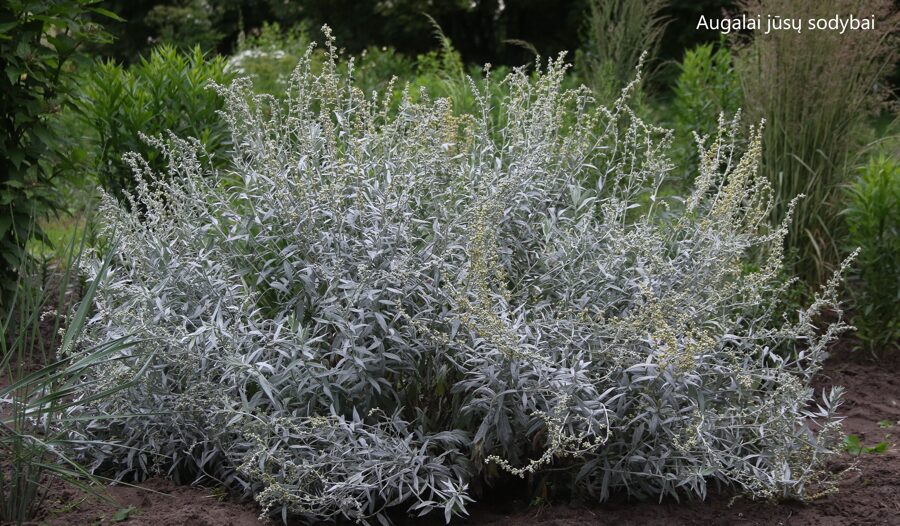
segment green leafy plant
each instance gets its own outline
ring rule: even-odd
[[[139,512],[139,508],[132,506],[130,506],[125,508],[121,508],[116,511],[111,518],[111,521],[116,523],[125,521],[131,518]]]
[[[868,118],[890,94],[881,81],[897,58],[900,13],[892,2],[881,0],[858,2],[839,0],[752,0],[741,5],[746,13],[777,13],[783,17],[803,19],[833,17],[835,13],[854,14],[859,17],[877,17],[873,30],[840,32],[836,31],[791,31],[753,32],[751,40],[738,47],[736,65],[741,78],[747,112],[755,120],[766,118],[763,169],[772,184],[777,196],[772,220],[782,221],[796,195],[807,196],[797,204],[786,244],[797,252],[796,272],[812,287],[818,286],[841,261],[843,229],[839,216],[844,195],[841,188],[852,172],[851,163],[859,147],[859,133]]]
[[[399,96],[402,92],[402,84],[408,81],[415,81],[418,71],[422,71],[422,60],[413,59],[397,52],[394,48],[387,46],[371,46],[360,54],[354,64],[354,76],[357,80],[357,84],[366,94],[375,91],[382,92],[386,90],[394,79],[392,88],[395,94],[394,100],[399,102]]]
[[[531,474],[540,495],[554,487],[605,499],[618,489],[634,496],[706,495],[710,480],[757,498],[803,498],[834,489],[834,477],[822,463],[840,447],[840,388],[826,389],[816,403],[810,382],[824,359],[826,346],[847,326],[841,321],[819,324],[819,311],[837,306],[837,274],[809,306],[785,319],[771,307],[784,292],[782,244],[787,224],[772,224],[770,182],[758,173],[763,132],[753,128],[741,153],[739,123],[724,124],[702,151],[694,188],[679,201],[656,193],[670,168],[670,134],[639,119],[622,98],[612,107],[599,106],[589,89],[563,89],[567,68],[561,56],[532,73],[520,68],[507,75],[497,101],[484,88],[469,91],[477,110],[459,114],[450,98],[403,92],[399,106],[391,106],[392,93],[364,94],[338,62],[338,49],[330,40],[319,69],[309,49],[293,72],[284,107],[255,92],[246,78],[220,88],[234,147],[227,170],[211,170],[193,140],[154,141],[171,164],[136,190],[140,213],[106,195],[100,208],[104,231],[120,240],[114,263],[94,298],[96,312],[80,342],[93,347],[131,333],[138,340],[132,356],[81,376],[83,402],[70,408],[67,430],[85,444],[75,452],[82,462],[137,479],[161,470],[182,483],[213,476],[256,498],[266,515],[325,521],[342,518],[385,523],[393,506],[418,514],[464,515],[478,488]],[[91,446],[95,440],[129,445],[134,453]],[[136,174],[150,171],[139,155],[126,157]],[[92,393],[125,383],[130,386],[99,400]],[[95,414],[117,415],[96,423]]]
[[[873,446],[863,446],[860,439],[856,434],[850,434],[845,437],[844,442],[844,450],[848,453],[852,455],[858,456],[862,454],[881,454],[887,451],[888,443],[883,441]]]
[[[416,63],[417,75],[414,82],[417,87],[425,88],[431,96],[446,96],[451,100],[455,109],[464,112],[473,110],[475,101],[470,92],[469,79],[461,56],[454,46],[451,40],[443,31],[439,24],[429,15],[428,19],[432,25],[435,38],[439,44],[439,49],[417,57]]]
[[[733,67],[731,54],[723,39],[717,46],[711,43],[696,46],[686,52],[680,66],[681,71],[674,88],[674,98],[671,106],[673,126],[680,141],[675,146],[676,162],[689,174],[695,171],[698,160],[693,158],[696,152],[695,135],[699,137],[713,135],[719,127],[719,114],[729,117],[737,113],[742,103],[740,80]]]
[[[26,0],[14,2],[4,2],[0,11],[0,91],[4,95],[0,99],[0,314],[11,305],[10,297],[17,285],[17,272],[27,261],[26,244],[30,238],[44,239],[41,229],[36,227],[41,216],[57,207],[54,188],[58,173],[56,167],[62,150],[57,146],[58,136],[48,120],[70,101],[65,78],[71,74],[69,66],[85,43],[107,41],[108,36],[99,25],[90,20],[90,13],[115,18],[113,14],[95,6],[99,2],[91,0]]]
[[[226,70],[236,76],[245,76],[251,79],[256,92],[282,99],[287,95],[292,72],[310,44],[307,27],[303,25],[283,29],[278,23],[265,23],[260,29],[240,37],[236,53],[228,59]],[[358,87],[366,93],[385,90],[393,78],[397,78],[393,87],[397,100],[402,88],[400,84],[408,82],[419,83],[419,79],[426,75],[432,75],[441,69],[438,51],[424,55],[417,61],[398,53],[391,47],[370,46],[353,59],[352,66],[346,62],[340,64],[341,70],[348,71],[352,68],[352,74]],[[318,71],[322,65],[323,52],[313,54],[312,69]]]
[[[172,3],[159,3],[151,8],[146,14],[143,21],[154,31],[153,43],[159,45],[166,44],[182,50],[190,50],[195,47],[199,47],[206,52],[212,51],[224,36],[218,29],[221,12],[219,6],[210,4],[209,0],[177,0]]]
[[[470,93],[471,78],[459,52],[434,19],[426,16],[433,28],[438,49],[410,58],[387,46],[370,46],[359,54],[337,64],[340,73],[352,76],[355,88],[365,93],[390,91],[389,103],[394,110],[400,104],[405,91],[414,101],[422,90],[434,97],[449,97],[456,113],[474,112],[476,99]],[[263,25],[262,29],[240,39],[238,51],[228,59],[227,71],[237,76],[246,76],[252,80],[256,93],[271,95],[280,101],[288,95],[291,75],[298,61],[302,57],[310,43],[305,25],[285,29],[274,23]],[[487,88],[495,98],[501,89],[498,82],[485,78],[476,70],[469,71],[479,77],[474,81],[482,88]],[[320,72],[329,50],[313,52],[310,62],[311,72]],[[500,66],[493,76],[502,78],[509,69]]]
[[[872,158],[861,169],[858,177],[847,189],[849,203],[844,211],[851,248],[860,248],[855,285],[851,290],[856,313],[853,319],[858,335],[870,351],[882,355],[896,349],[900,342],[900,274],[900,161],[883,153]]]
[[[232,77],[225,71],[225,60],[219,57],[207,59],[199,47],[188,53],[183,53],[171,46],[162,46],[155,49],[138,63],[128,68],[110,61],[96,63],[83,80],[82,95],[78,102],[78,111],[94,149],[90,163],[103,187],[122,201],[134,191],[137,182],[122,158],[128,151],[141,153],[153,169],[162,170],[167,162],[140,134],[151,137],[165,136],[170,132],[179,136],[197,138],[214,164],[220,162],[229,147],[230,137],[217,112],[223,108],[223,102],[210,87],[210,83],[225,82]]]

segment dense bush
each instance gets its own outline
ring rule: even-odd
[[[413,57],[431,49],[430,22],[421,14],[426,13],[439,21],[457,43],[467,61],[472,63],[519,64],[529,56],[518,47],[508,45],[504,39],[513,38],[528,41],[546,54],[579,47],[578,30],[584,16],[584,0],[532,0],[511,2],[454,0],[393,0],[389,2],[363,2],[352,0],[103,0],[103,6],[127,19],[124,23],[110,25],[117,42],[98,51],[129,63],[135,61],[146,51],[148,43],[186,46],[215,44],[218,53],[231,54],[241,33],[250,33],[268,23],[276,21],[284,27],[302,24],[318,27],[325,23],[331,24],[348,53],[356,55],[373,46],[394,48],[404,56]],[[692,11],[697,7],[692,3],[683,15],[688,20],[697,21]],[[668,49],[681,50],[684,46],[680,37]],[[717,5],[729,0],[705,0],[708,11],[710,2]]]
[[[87,74],[82,86],[78,109],[83,126],[87,129],[92,155],[88,161],[105,189],[120,199],[133,192],[136,182],[133,174],[122,157],[129,152],[139,152],[155,170],[163,170],[166,164],[156,148],[150,146],[140,137],[141,133],[153,136],[170,131],[180,136],[198,138],[216,163],[223,159],[228,147],[227,127],[217,114],[223,107],[223,101],[209,85],[214,82],[223,83],[232,77],[225,71],[225,61],[221,58],[206,59],[199,46],[189,53],[182,53],[169,45],[153,49],[149,57],[130,67],[124,67],[112,61],[98,62]]]
[[[144,22],[154,31],[154,36],[149,40],[158,45],[163,44],[172,46],[178,49],[189,50],[195,47],[199,47],[205,51],[213,50],[224,36],[216,28],[218,20],[221,16],[221,8],[216,9],[206,0],[180,0],[171,5],[160,3],[153,5],[147,13]]]
[[[740,81],[733,67],[731,54],[724,41],[717,46],[710,44],[702,44],[686,52],[680,66],[680,73],[676,81],[672,105],[673,127],[678,134],[675,153],[680,165],[689,173],[693,173],[696,168],[695,134],[700,137],[714,134],[717,128],[720,114],[735,115],[741,106],[742,98]]]
[[[119,239],[119,251],[97,293],[96,313],[81,342],[67,352],[130,335],[137,341],[135,353],[78,379],[84,401],[72,410],[110,416],[69,426],[72,439],[86,439],[75,453],[95,470],[111,470],[119,477],[165,473],[183,482],[211,476],[256,497],[267,513],[298,514],[310,519],[382,519],[390,506],[460,515],[479,488],[514,474],[555,472],[564,485],[605,500],[614,490],[640,497],[683,494],[704,496],[713,481],[759,498],[811,497],[832,487],[820,467],[839,431],[834,415],[841,391],[827,390],[815,411],[810,380],[842,323],[817,328],[815,314],[834,301],[836,277],[813,304],[792,320],[775,318],[769,306],[783,291],[781,245],[786,227],[768,225],[771,186],[757,174],[762,134],[753,128],[745,155],[734,150],[738,124],[722,128],[702,153],[699,174],[683,208],[654,194],[668,170],[669,133],[644,123],[621,100],[609,109],[596,106],[588,90],[561,90],[565,68],[558,59],[540,73],[512,72],[494,118],[483,90],[471,93],[480,106],[473,114],[456,115],[448,99],[407,96],[395,111],[382,98],[367,98],[339,69],[332,46],[319,74],[312,74],[308,52],[292,76],[286,110],[241,80],[223,89],[234,150],[229,168],[219,171],[208,169],[198,140],[155,141],[170,163],[166,173],[156,173],[137,155],[127,159],[143,181],[135,195],[145,212],[130,211],[108,196],[102,208],[106,231]],[[91,392],[138,377],[136,384],[97,401]],[[88,269],[96,279],[103,274],[96,263]]]
[[[858,334],[871,351],[881,354],[896,348],[900,340],[900,277],[900,161],[882,154],[873,158],[862,168],[860,176],[849,187],[849,207],[844,211],[847,221],[851,246],[860,248],[858,274],[861,280],[852,290],[858,314],[852,319]]]
[[[283,30],[278,23],[263,24],[261,29],[248,36],[240,35],[236,53],[227,60],[226,71],[238,76],[250,78],[256,91],[280,97],[286,92],[290,75],[299,60],[311,42],[303,26],[297,26]]]
[[[393,108],[401,101],[405,87],[409,89],[410,97],[416,99],[423,88],[432,96],[448,96],[453,102],[455,112],[472,110],[476,102],[469,92],[469,83],[465,66],[459,53],[437,24],[432,20],[438,48],[411,59],[396,52],[393,48],[370,46],[359,54],[337,64],[339,72],[352,76],[355,86],[365,93],[391,91],[390,101]],[[252,81],[255,92],[282,99],[287,95],[290,77],[298,61],[308,48],[310,41],[304,26],[298,26],[284,30],[277,24],[266,24],[258,32],[240,39],[238,52],[228,60],[226,70],[238,76],[246,76]],[[311,55],[311,72],[320,72],[327,54],[323,49]],[[496,82],[492,87],[497,90]]]
[[[237,52],[227,60],[226,72],[251,79],[255,93],[268,94],[280,99],[287,95],[291,74],[311,43],[307,29],[303,24],[284,29],[277,23],[263,25],[260,29],[240,37]],[[446,44],[441,50],[422,55],[415,60],[397,53],[393,48],[371,46],[349,61],[341,62],[338,66],[343,73],[352,74],[356,86],[366,94],[374,90],[383,91],[391,84],[398,101],[403,84],[408,82],[414,85],[434,84],[429,88],[440,88],[441,75],[448,64],[455,69],[463,70],[462,62],[456,50],[445,51],[450,42],[441,42]],[[311,69],[315,72],[320,72],[325,55],[323,50],[312,54]],[[443,57],[448,53],[452,56],[449,60]]]

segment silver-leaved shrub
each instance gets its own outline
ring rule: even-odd
[[[180,480],[215,479],[255,496],[267,514],[324,519],[386,520],[386,509],[397,506],[417,514],[441,509],[449,521],[478,495],[470,489],[508,476],[548,470],[568,473],[572,487],[602,500],[622,489],[632,496],[705,495],[711,482],[758,498],[811,497],[834,488],[822,465],[840,432],[835,413],[841,390],[833,388],[815,402],[810,384],[842,322],[820,326],[818,312],[834,303],[837,276],[808,309],[785,318],[776,307],[784,290],[781,246],[786,227],[768,223],[773,191],[759,174],[760,129],[742,137],[737,124],[724,122],[702,150],[693,193],[678,200],[656,196],[669,166],[669,133],[641,121],[626,105],[627,92],[609,109],[596,106],[588,90],[562,90],[565,68],[561,57],[535,72],[516,71],[504,79],[500,96],[472,87],[480,111],[459,116],[447,100],[407,93],[398,106],[383,96],[363,94],[338,67],[331,42],[327,61],[315,72],[308,52],[293,74],[286,102],[253,94],[246,79],[221,88],[234,145],[228,170],[207,168],[197,140],[151,139],[170,161],[167,175],[153,174],[138,156],[128,158],[141,185],[128,208],[107,197],[101,207],[107,233],[119,250],[106,276],[98,261],[89,269],[102,283],[87,336],[71,353],[127,335],[137,341],[130,353],[80,379],[83,401],[71,411],[110,416],[69,425],[72,438],[86,441],[75,452],[95,469],[113,469],[120,478],[162,473]],[[90,394],[128,380],[135,383],[109,397],[92,399]]]

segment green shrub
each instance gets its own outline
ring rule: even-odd
[[[438,49],[418,55],[413,59],[397,52],[394,48],[371,46],[358,55],[336,65],[342,74],[352,75],[354,87],[367,94],[390,90],[390,105],[393,110],[398,107],[407,87],[409,97],[415,101],[423,89],[432,97],[449,97],[456,113],[474,112],[475,99],[470,92],[471,73],[476,79],[476,84],[496,98],[501,88],[498,82],[482,77],[478,68],[467,69],[459,52],[432,18]],[[258,33],[241,39],[238,52],[228,59],[227,71],[237,76],[245,76],[252,80],[256,93],[272,95],[279,100],[286,98],[292,71],[310,43],[306,29],[301,26],[285,30],[276,24],[265,24]],[[314,73],[320,73],[329,50],[318,50],[311,55],[310,66]],[[509,69],[501,66],[492,77],[501,79]]]
[[[391,47],[385,46],[381,47],[371,46],[360,54],[355,61],[353,74],[357,85],[365,94],[374,91],[382,92],[386,90],[392,79],[398,79],[394,82],[395,100],[402,91],[403,83],[416,79],[417,73],[423,69],[421,62],[401,54]]]
[[[277,23],[265,23],[259,30],[248,36],[241,37],[235,54],[228,59],[227,71],[237,76],[250,78],[257,93],[271,95],[282,100],[288,91],[291,74],[311,43],[307,28],[302,25],[283,30]],[[424,74],[432,75],[440,69],[435,58],[440,55],[436,52],[422,56],[422,64],[396,52],[393,48],[370,46],[352,60],[352,73],[357,87],[367,94],[374,90],[383,91],[390,83],[392,78],[397,77],[393,89],[397,100],[405,82],[416,82]],[[312,55],[311,68],[317,72],[321,70],[325,51],[318,51]],[[350,62],[342,62],[338,67],[344,72],[349,72],[351,66]]]
[[[162,46],[153,50],[149,57],[130,67],[124,67],[111,61],[96,63],[83,80],[82,95],[78,103],[79,116],[89,132],[94,154],[89,161],[102,187],[121,200],[132,193],[137,183],[134,175],[123,160],[123,155],[130,152],[139,152],[155,170],[163,170],[167,162],[140,134],[150,137],[164,136],[170,131],[178,136],[197,138],[216,163],[223,160],[230,141],[226,126],[217,113],[224,103],[210,86],[210,82],[226,82],[231,76],[225,72],[225,61],[220,58],[206,59],[199,46],[189,53],[181,53],[171,46]]]
[[[673,126],[679,140],[675,147],[676,163],[691,173],[695,172],[697,161],[694,157],[696,152],[694,134],[701,137],[714,134],[719,126],[719,114],[725,114],[726,118],[736,114],[742,103],[740,80],[733,68],[731,54],[723,40],[719,45],[709,44],[702,44],[686,52],[680,67],[681,72],[676,82],[672,107]]]
[[[842,221],[838,219],[843,193],[839,190],[851,175],[850,163],[859,146],[860,129],[890,91],[878,88],[900,53],[898,43],[900,12],[887,0],[852,2],[841,0],[752,0],[741,5],[747,13],[776,13],[787,18],[825,18],[854,13],[859,18],[876,17],[875,29],[856,31],[791,31],[753,32],[753,38],[736,52],[736,66],[741,78],[747,114],[755,120],[766,118],[763,170],[773,185],[777,196],[773,220],[782,221],[795,195],[803,194],[807,197],[798,203],[786,244],[798,253],[796,272],[813,287],[824,281],[841,260]]]
[[[310,521],[338,518],[383,522],[390,507],[402,506],[412,513],[462,514],[478,489],[514,475],[555,473],[563,486],[604,499],[617,489],[634,496],[705,495],[711,481],[760,498],[804,497],[833,488],[821,464],[840,443],[835,415],[841,390],[826,391],[816,410],[810,383],[842,322],[821,328],[814,323],[819,310],[835,303],[837,276],[814,303],[789,320],[776,317],[769,306],[783,294],[781,246],[786,226],[769,225],[770,186],[758,173],[761,134],[753,129],[746,154],[738,156],[725,129],[703,151],[694,190],[679,208],[654,193],[668,169],[668,134],[643,122],[623,104],[598,108],[587,89],[563,90],[566,69],[560,57],[532,75],[520,69],[506,77],[499,102],[475,91],[476,112],[459,115],[447,99],[405,95],[395,112],[385,102],[391,93],[369,98],[342,72],[331,42],[320,72],[313,73],[310,50],[293,73],[286,107],[265,114],[271,97],[256,96],[246,79],[221,88],[235,145],[227,175],[204,166],[188,140],[159,145],[172,159],[169,172],[138,188],[141,215],[106,197],[101,209],[105,231],[120,238],[118,254],[96,296],[96,311],[81,345],[99,345],[129,333],[140,340],[132,354],[83,376],[81,411],[124,416],[73,421],[66,428],[85,444],[76,453],[85,463],[137,478],[160,471],[184,482],[212,476],[255,496],[267,513],[296,514]],[[140,377],[140,381],[104,400],[92,401],[91,392]],[[140,157],[128,156],[137,174],[148,171]],[[127,448],[94,447],[96,439],[114,441]]]
[[[54,186],[58,177],[57,164],[68,152],[57,149],[59,138],[49,118],[69,102],[66,79],[71,73],[69,65],[84,43],[105,41],[107,36],[100,26],[87,20],[90,12],[115,17],[112,13],[91,7],[98,2],[83,0],[58,1],[40,0],[27,0],[18,2],[4,2],[0,10],[0,96],[0,313],[2,313],[17,282],[17,269],[23,265],[27,257],[25,246],[30,237],[43,238],[36,219],[57,206]]]
[[[868,349],[878,354],[897,349],[900,338],[900,236],[900,161],[882,154],[870,160],[861,170],[860,176],[849,187],[849,205],[844,211],[848,227],[850,246],[860,249],[857,268],[859,283],[851,289],[855,302],[856,315],[852,318],[859,335]]]

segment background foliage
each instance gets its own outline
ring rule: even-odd
[[[719,116],[734,116],[742,106],[742,93],[739,78],[734,69],[732,56],[724,39],[717,44],[702,44],[686,51],[680,66],[680,73],[675,83],[671,105],[672,125],[679,133],[677,138],[674,152],[677,169],[683,170],[686,175],[696,172],[698,161],[694,156],[696,149],[696,138],[713,134],[718,127]]]
[[[900,341],[900,304],[900,161],[881,152],[860,169],[857,179],[847,188],[850,198],[845,214],[849,232],[849,244],[853,247],[861,247],[858,269],[859,281],[855,282],[852,290],[858,311],[854,321],[861,337],[870,351],[881,354],[897,350],[897,346]]]
[[[842,205],[841,184],[847,180],[860,147],[860,130],[893,94],[881,84],[886,72],[895,67],[900,51],[900,14],[892,2],[877,0],[862,2],[835,0],[755,0],[742,5],[749,12],[777,13],[794,18],[827,18],[835,13],[858,13],[858,17],[876,14],[878,21],[874,30],[849,32],[842,36],[837,31],[772,32],[767,35],[757,32],[737,53],[746,109],[753,120],[767,120],[763,168],[779,197],[774,215],[775,221],[783,218],[793,197],[803,193],[806,197],[798,206],[786,244],[797,254],[796,268],[808,283],[820,283],[841,261],[842,222],[838,218]]]
[[[207,4],[196,0],[104,0],[104,6],[123,17],[127,21],[110,25],[110,30],[117,38],[117,46],[102,51],[121,60],[135,61],[149,44],[167,43],[192,45],[210,39],[206,30],[202,30],[189,42],[168,40],[154,18],[147,16],[152,11],[182,13],[181,19],[186,28],[206,24],[218,37],[214,49],[221,53],[231,53],[235,48],[241,31],[261,27],[264,22],[277,22],[285,28],[303,24],[316,28],[326,23],[333,27],[342,47],[356,55],[371,46],[388,46],[407,56],[415,56],[432,50],[431,23],[421,13],[426,13],[435,19],[457,46],[466,63],[517,65],[530,58],[529,52],[507,42],[509,38],[529,42],[546,57],[564,50],[572,52],[583,45],[580,40],[590,0],[482,0],[474,2],[458,0],[431,2],[424,0],[404,0],[388,2],[358,2],[350,0],[221,0]],[[678,21],[678,27],[667,32],[663,39],[662,60],[680,60],[683,49],[717,39],[717,34],[683,30],[687,27],[693,28],[699,14],[721,16],[722,10],[734,6],[733,0],[673,0],[667,4],[662,15]]]
[[[217,113],[222,107],[222,101],[211,87],[212,83],[224,83],[231,77],[225,70],[225,60],[221,57],[205,57],[199,46],[183,53],[170,45],[154,48],[148,57],[131,66],[123,66],[110,61],[96,63],[81,80],[79,96],[76,102],[77,117],[81,122],[89,154],[85,162],[100,184],[119,199],[125,199],[138,183],[123,161],[123,155],[132,152],[140,152],[152,167],[160,171],[167,162],[156,149],[148,145],[142,136],[156,137],[172,133],[180,137],[196,137],[216,163],[227,151],[229,139],[224,124]]]
[[[87,0],[57,1],[25,1],[3,2],[0,13],[0,92],[4,94],[0,102],[0,226],[0,307],[4,306],[17,282],[16,271],[26,260],[25,246],[29,238],[43,236],[36,219],[54,208],[56,181],[60,157],[65,155],[64,141],[51,124],[50,117],[71,101],[65,78],[70,74],[70,63],[86,43],[108,42],[108,35],[90,19],[89,14],[110,18],[116,16],[95,6],[99,2]]]

